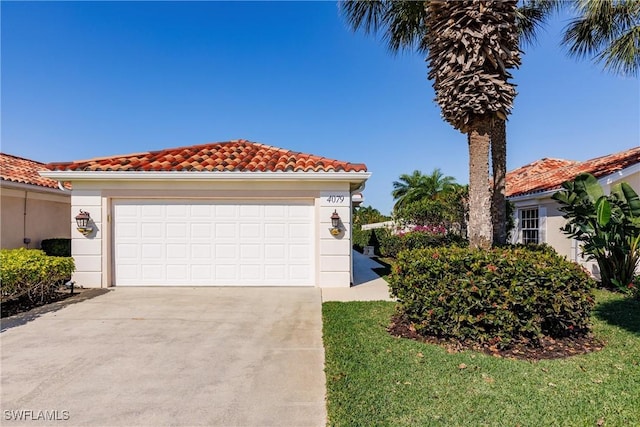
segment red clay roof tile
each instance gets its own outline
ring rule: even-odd
[[[506,173],[506,196],[510,197],[558,189],[564,182],[572,179],[581,173],[590,173],[598,178],[608,175],[636,164],[640,163],[640,146],[617,153],[596,158],[581,162],[558,159],[551,159],[545,158]]]
[[[48,178],[41,177],[37,171],[45,169],[45,164],[43,163],[3,153],[0,153],[0,170],[1,180],[50,188],[58,189],[58,182]]]
[[[324,158],[319,156],[291,151],[275,147],[243,140],[213,143],[119,156],[97,158],[80,161],[60,163],[50,163],[45,166],[51,170],[64,171],[206,171],[210,172],[219,171],[297,171],[307,172],[314,171],[332,171],[359,172],[367,170],[365,164],[357,164]]]

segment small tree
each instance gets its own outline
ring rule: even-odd
[[[401,227],[408,226],[433,226],[444,227],[448,232],[452,232],[466,237],[468,187],[454,184],[451,189],[446,193],[441,193],[441,197],[431,198],[426,198],[421,200],[403,204],[394,210],[394,217]]]
[[[581,174],[572,181],[565,182],[562,189],[551,197],[559,202],[568,222],[561,230],[566,234],[584,243],[583,250],[590,260],[595,260],[599,267],[602,285],[610,287],[614,286],[626,291],[633,281],[634,275],[640,259],[640,199],[631,186],[624,182],[612,186],[610,195],[606,195],[595,177],[590,174]]]

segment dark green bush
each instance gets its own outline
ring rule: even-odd
[[[531,250],[527,248],[497,248],[487,252],[454,246],[405,251],[399,254],[390,279],[392,295],[398,298],[402,311],[420,334],[487,344],[505,348],[517,340],[529,340],[535,344],[541,336],[560,337],[582,335],[589,331],[591,310],[594,304],[593,291],[595,283],[581,267],[548,250]]]
[[[465,245],[467,241],[459,235],[452,233],[435,233],[420,231],[414,231],[406,233],[396,234],[389,230],[384,230],[385,232],[379,234],[380,246],[380,254],[385,257],[396,258],[401,251],[425,248],[445,246],[454,244],[461,245]]]
[[[41,241],[41,249],[44,251],[46,255],[52,256],[65,257],[71,257],[71,239],[65,238],[53,238],[51,239],[45,239]]]
[[[367,246],[372,230],[361,230],[360,226],[354,226],[352,233],[352,245],[355,250],[362,252],[364,247]]]
[[[42,250],[19,248],[21,249],[0,249],[0,286],[1,302],[26,296],[32,301],[46,302],[51,299],[61,281],[69,278],[75,269],[73,258],[47,256]]]

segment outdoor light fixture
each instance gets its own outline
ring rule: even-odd
[[[331,234],[335,236],[341,233],[340,224],[340,217],[336,210],[334,210],[334,212],[331,216],[331,221],[332,227],[330,230]]]
[[[77,230],[81,233],[86,236],[92,232],[93,228],[89,225],[91,220],[90,214],[80,209],[80,212],[75,218],[77,225]]]

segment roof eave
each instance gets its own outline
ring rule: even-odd
[[[19,190],[26,191],[46,193],[62,195],[70,195],[70,190],[61,191],[61,189],[34,184],[18,182],[3,179],[0,180],[0,184],[3,188]]]
[[[551,190],[533,192],[512,196],[508,196],[506,197],[509,201],[516,202],[529,199],[540,199],[550,197],[560,189],[553,189]]]
[[[598,180],[599,184],[603,186],[611,185],[612,183],[620,181],[631,175],[640,171],[640,163],[636,163],[628,167],[612,173],[602,176]],[[506,196],[507,199],[514,202],[530,199],[540,199],[549,197],[561,189],[561,187],[557,187],[552,189],[532,192],[530,192],[514,196]]]
[[[345,181],[355,183],[362,183],[370,177],[371,173],[365,171],[355,172],[338,172],[328,171],[306,172],[273,172],[269,171],[259,172],[239,172],[235,171],[215,172],[173,171],[55,171],[48,170],[39,172],[40,176],[60,181],[94,181],[98,180],[119,181],[157,181],[178,179],[188,181],[254,181],[258,180],[277,181],[303,180],[316,181]]]

